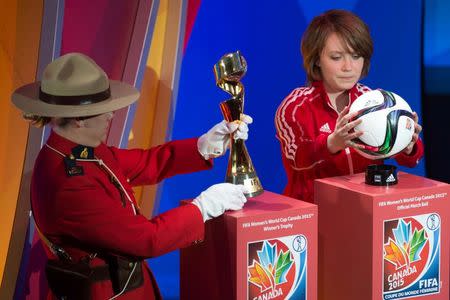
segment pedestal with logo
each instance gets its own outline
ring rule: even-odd
[[[249,199],[241,211],[227,212],[221,217],[206,222],[205,241],[181,250],[180,255],[180,294],[182,299],[317,299],[317,206],[315,205],[266,191],[259,196]]]
[[[449,199],[450,185],[418,176],[400,172],[397,185],[380,187],[365,184],[364,174],[360,174],[316,180],[315,185],[315,201],[319,208],[319,299],[350,300],[355,299],[418,299],[449,300],[449,240],[450,204]]]

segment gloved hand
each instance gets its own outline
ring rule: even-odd
[[[237,210],[241,209],[247,200],[244,194],[248,192],[246,188],[242,185],[236,185],[229,183],[221,183],[213,185],[201,193],[198,197],[194,199],[192,203],[200,209],[204,222],[212,218],[220,216],[227,210]]]
[[[197,145],[199,153],[206,159],[215,158],[225,154],[230,142],[230,134],[234,132],[233,139],[239,139],[246,140],[248,137],[248,124],[252,124],[253,120],[249,115],[241,114],[241,120],[239,121],[227,122],[224,120],[213,127],[206,133],[201,136],[198,140]]]

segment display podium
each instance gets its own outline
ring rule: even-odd
[[[382,187],[366,185],[364,174],[315,180],[315,202],[319,208],[319,299],[323,300],[398,299],[449,300],[449,240],[450,204],[449,199],[450,185],[410,174],[399,172],[397,185]]]
[[[226,212],[223,216],[206,222],[205,227],[205,241],[180,250],[180,299],[213,299],[217,300],[244,299],[317,299],[317,206],[315,205],[266,191],[259,196],[249,199],[241,211]]]

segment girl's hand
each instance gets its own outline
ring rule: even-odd
[[[361,136],[364,132],[355,130],[353,129],[363,121],[361,120],[356,120],[348,122],[357,115],[357,112],[352,113],[348,113],[349,109],[349,106],[346,106],[339,114],[337,119],[335,128],[333,133],[328,136],[327,143],[328,149],[331,153],[335,153],[349,146],[354,147],[360,148],[360,146],[355,144],[352,140]]]
[[[415,127],[415,131],[412,137],[412,139],[410,143],[408,145],[402,152],[406,154],[406,155],[410,155],[415,145],[419,138],[419,135],[422,130],[422,126],[418,123],[418,116],[416,112],[413,112],[414,118]]]

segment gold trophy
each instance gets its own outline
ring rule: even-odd
[[[233,97],[220,103],[220,107],[225,120],[229,122],[235,121],[240,122],[240,118],[244,107],[244,86],[240,81],[247,71],[247,64],[244,58],[238,51],[224,55],[214,66],[216,85]],[[263,189],[252,163],[251,159],[246,148],[244,141],[240,139],[235,140],[231,133],[230,142],[230,153],[227,170],[226,178],[226,182],[237,184],[242,184],[247,187],[249,192],[245,197],[253,197],[262,193]]]

